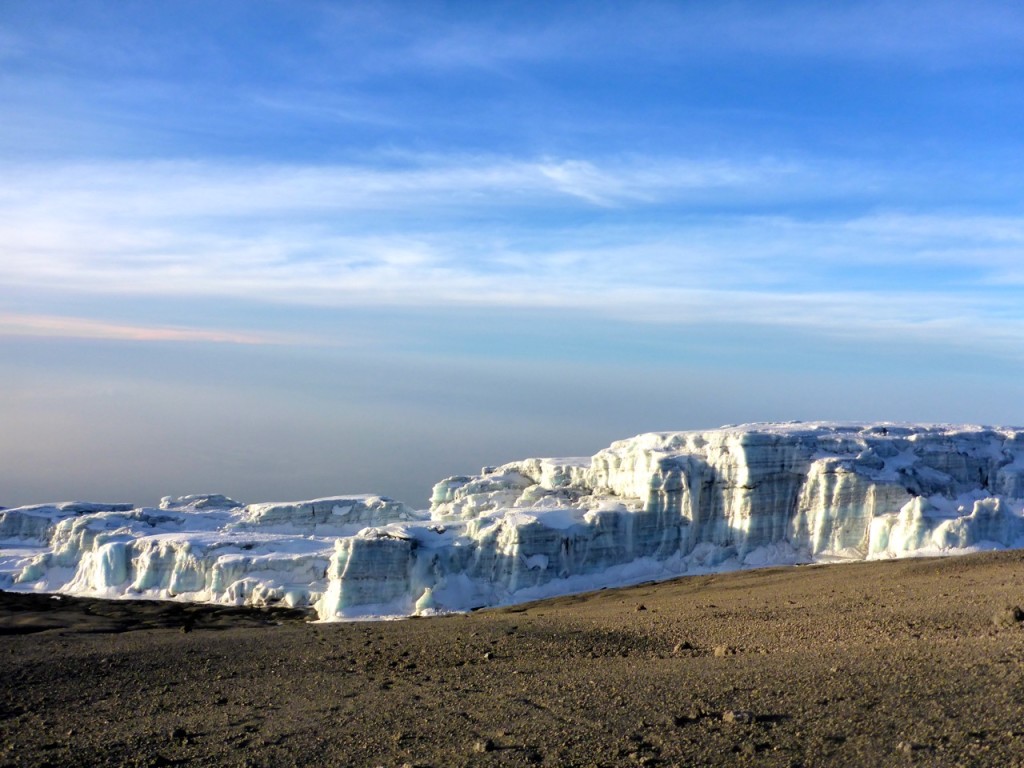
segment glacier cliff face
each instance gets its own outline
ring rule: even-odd
[[[55,505],[0,511],[0,587],[107,595],[145,595],[221,602],[309,604],[325,619],[454,611],[688,573],[770,564],[935,554],[1024,545],[1024,430],[1000,428],[874,424],[754,424],[700,432],[652,433],[617,442],[587,459],[526,459],[436,484],[428,512],[380,497],[341,497],[294,503],[243,505],[221,496],[168,497],[157,510],[118,505]]]

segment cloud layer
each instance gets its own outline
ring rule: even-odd
[[[805,163],[761,160],[749,163],[635,157],[602,163],[573,159],[446,158],[431,156],[387,167],[146,162],[60,166],[12,166],[0,191],[0,282],[23,291],[61,291],[69,294],[223,298],[326,307],[368,306],[561,308],[659,323],[731,323],[801,327],[829,333],[891,333],[938,337],[960,334],[997,346],[1024,339],[1012,287],[1021,287],[1024,216],[864,210],[856,201],[856,181],[841,203],[822,213],[791,208],[791,202],[838,192],[829,172]],[[155,339],[162,333],[253,343],[260,338],[197,329],[138,332]],[[103,335],[131,337],[110,327]]]

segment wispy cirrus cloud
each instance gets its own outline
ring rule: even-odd
[[[1020,44],[1024,37],[1024,14],[1016,3],[984,2],[966,5],[958,0],[942,0],[924,5],[885,0],[878,2],[811,4],[795,2],[767,5],[750,1],[680,7],[661,5],[662,18],[656,29],[669,40],[684,35],[698,46],[712,45],[722,52],[757,52],[786,58],[809,57],[959,67],[998,57],[1020,60]]]
[[[0,202],[9,214],[29,210],[61,210],[70,215],[179,216],[243,216],[271,212],[278,213],[385,210],[394,213],[408,205],[424,212],[457,205],[472,209],[549,205],[560,200],[563,205],[574,200],[585,205],[611,206],[672,200],[682,195],[726,190],[734,195],[772,195],[774,190],[812,183],[813,171],[770,158],[741,161],[670,158],[628,158],[598,163],[583,159],[564,158],[512,159],[485,156],[437,157],[400,156],[370,165],[321,165],[249,164],[163,161],[65,165],[60,167],[7,165],[0,187]]]
[[[818,216],[756,211],[790,195],[817,195],[834,176],[798,163],[755,162],[750,165],[651,158],[598,162],[568,159],[518,161],[474,158],[424,158],[387,167],[265,165],[255,168],[199,163],[140,163],[17,169],[0,188],[0,282],[8,290],[63,291],[77,294],[217,298],[311,306],[560,308],[645,321],[696,325],[714,323],[799,327],[831,335],[901,333],[943,339],[957,328],[996,347],[1023,336],[1015,295],[1024,283],[1020,268],[1024,218],[1008,215],[865,212],[856,206]],[[692,214],[693,198],[709,198],[724,194],[721,210]],[[132,331],[79,325],[80,332],[130,335]],[[34,332],[57,328],[40,322]]]
[[[557,62],[675,61],[756,54],[781,58],[894,62],[961,67],[995,59],[1020,60],[1024,15],[1018,4],[1001,0],[937,0],[924,5],[888,0],[821,4],[793,0],[768,4],[744,0],[715,3],[641,2],[595,6],[584,1],[531,7],[518,14],[482,8],[473,13],[433,3],[317,4],[305,7],[303,14],[277,13],[271,8],[253,14],[244,3],[222,2],[217,10],[226,18],[249,12],[254,57],[278,75],[287,75],[293,84],[352,81],[391,75],[429,72],[447,74],[467,69],[520,77],[524,66]],[[184,2],[156,16],[143,4],[128,4],[115,15],[130,20],[143,35],[121,36],[109,10],[101,7],[80,9],[73,25],[53,24],[52,13],[30,7],[7,12],[13,22],[0,29],[0,53],[16,58],[48,56],[55,66],[86,63],[111,69],[122,68],[152,76],[171,69],[188,72],[197,59],[216,75],[232,75],[237,65],[225,59],[224,42],[195,11],[196,5]]]
[[[0,312],[0,337],[54,338],[144,342],[180,342],[246,345],[279,345],[299,342],[300,337],[283,334],[215,330],[192,327],[163,327],[107,322],[92,318],[26,313]]]
[[[781,60],[808,59],[896,64],[926,67],[961,68],[995,60],[1020,61],[1024,29],[1024,13],[1017,4],[990,0],[967,4],[959,0],[943,0],[927,4],[911,4],[890,0],[821,4],[801,2],[763,3],[738,1],[708,4],[653,2],[595,7],[591,4],[562,4],[499,24],[489,15],[453,20],[427,5],[396,20],[389,15],[386,33],[372,12],[347,9],[325,15],[329,28],[359,44],[356,31],[371,28],[383,44],[360,59],[364,75],[424,69],[445,72],[475,68],[500,75],[521,71],[521,67],[558,61],[578,63],[590,60],[691,60],[752,54]]]

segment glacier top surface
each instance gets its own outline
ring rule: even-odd
[[[1016,432],[1024,427],[945,423],[922,423],[891,421],[863,422],[857,421],[787,421],[785,422],[757,422],[723,425],[717,428],[699,430],[657,431],[648,434],[667,435],[680,434],[739,433],[754,432],[781,435],[798,435],[848,433],[878,434],[885,430],[906,433],[933,434],[937,435],[950,434],[993,432]]]
[[[704,437],[737,437],[744,434],[786,437],[805,437],[845,435],[878,438],[910,438],[916,435],[933,437],[993,434],[1007,436],[1024,434],[1024,427],[990,425],[888,421],[786,421],[729,424],[707,429],[651,431],[615,441],[599,451],[598,455],[628,446],[662,448],[671,438]],[[263,501],[247,504],[215,493],[163,498],[160,506],[165,510],[186,509],[197,511],[204,509],[232,509],[248,507],[250,511],[305,505],[360,503],[367,504],[402,504],[399,500],[372,493],[343,493],[336,495],[313,499],[287,501]],[[62,501],[36,504],[3,509],[7,512],[17,512],[43,516],[61,517],[108,511],[129,511],[137,507],[129,503],[103,503],[80,501]],[[593,456],[571,457],[540,457],[518,460],[504,466],[509,467],[530,462],[542,462],[563,467],[588,468]],[[1017,463],[1024,463],[1024,455],[1016,458]],[[686,447],[674,449],[686,453]]]

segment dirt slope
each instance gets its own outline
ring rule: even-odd
[[[1010,552],[957,558],[763,570],[682,580],[455,617],[377,623],[307,624],[299,614],[0,595],[0,765],[352,765],[356,766],[683,765],[817,766],[822,765],[1024,765],[1024,629],[1010,607],[1024,604],[1024,552]]]

